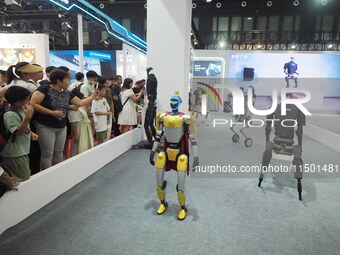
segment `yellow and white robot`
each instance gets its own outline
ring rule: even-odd
[[[178,195],[178,200],[181,208],[178,214],[178,220],[184,220],[187,214],[185,191],[185,179],[186,175],[189,175],[189,141],[190,139],[194,159],[192,169],[194,171],[195,167],[199,165],[199,159],[195,134],[197,130],[195,124],[194,118],[191,116],[178,111],[179,107],[182,101],[177,91],[174,96],[170,99],[171,112],[158,113],[156,119],[156,125],[157,133],[150,156],[150,163],[156,166],[157,192],[158,197],[161,203],[157,211],[159,215],[163,214],[166,210],[168,205],[166,201],[166,189],[167,183],[164,179],[165,171],[173,170],[177,171],[177,184],[176,188]],[[155,154],[161,139],[164,134],[164,145],[162,151],[157,156],[156,163],[155,165],[154,158]]]

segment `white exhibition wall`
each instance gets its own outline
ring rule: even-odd
[[[0,34],[0,56],[0,68],[5,70],[11,65],[21,61],[36,63],[44,67],[50,66],[49,55],[49,40],[48,35],[44,34],[15,34],[7,33],[5,34]]]
[[[187,112],[188,106],[189,75],[190,57],[190,38],[191,24],[192,0],[148,0],[147,7],[147,41],[148,52],[147,56],[148,66],[154,67],[154,73],[157,77],[158,81],[158,111],[164,111],[169,110],[169,100],[176,90],[178,90],[183,101],[180,111]]]
[[[146,79],[147,73],[146,75],[146,71],[147,65],[146,67],[147,59],[146,54],[143,53],[128,45],[124,43],[123,44],[123,49],[120,51],[116,51],[116,73],[124,78],[131,78],[135,82],[142,79]]]
[[[65,192],[99,170],[104,166],[131,148],[131,146],[140,142],[141,136],[141,129],[137,128],[133,130],[82,153],[58,164],[33,176],[28,180],[19,184],[19,191],[8,191],[0,200],[0,214],[1,218],[0,225],[0,234],[11,227],[23,220],[46,205]]]

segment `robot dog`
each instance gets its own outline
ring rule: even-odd
[[[294,155],[293,163],[294,169],[294,176],[297,180],[297,188],[299,200],[302,200],[302,183],[301,183],[303,171],[303,161],[301,157],[302,153],[302,142],[303,128],[306,124],[305,115],[294,105],[288,103],[287,108],[286,114],[284,117],[281,113],[281,106],[279,103],[275,112],[267,116],[267,122],[265,131],[266,133],[266,149],[263,154],[262,163],[262,167],[267,167],[272,159],[272,150],[277,154],[290,155],[288,156]],[[272,123],[271,119],[276,121],[274,126],[275,130],[275,136],[273,142],[269,141],[269,137],[271,132],[271,127]],[[262,168],[259,180],[258,186],[260,187],[264,177],[264,172]],[[298,138],[298,144],[294,146],[294,131]],[[297,127],[296,132],[293,126],[293,120],[297,123]],[[283,120],[285,123],[285,127],[281,124]]]
[[[190,138],[194,159],[192,168],[194,172],[195,167],[199,165],[199,160],[195,135],[196,131],[197,131],[193,117],[190,116],[178,111],[180,104],[183,102],[176,91],[175,96],[170,98],[170,103],[172,110],[171,112],[159,113],[156,118],[156,128],[158,132],[156,136],[150,156],[150,163],[156,166],[157,194],[161,204],[156,213],[160,215],[165,212],[168,206],[166,199],[166,189],[167,183],[164,179],[165,171],[168,171],[172,169],[177,171],[177,184],[176,188],[178,196],[178,200],[181,208],[178,214],[178,220],[184,220],[188,211],[185,205],[186,198],[184,191],[186,174],[189,175],[189,148],[188,143]],[[154,156],[161,139],[164,134],[164,146],[162,151],[157,156],[156,165],[154,161]]]

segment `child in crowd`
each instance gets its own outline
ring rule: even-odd
[[[3,160],[2,165],[11,176],[17,178],[18,181],[28,180],[31,174],[28,155],[30,150],[30,143],[31,137],[35,142],[38,138],[37,135],[30,131],[29,123],[34,112],[33,107],[28,103],[32,92],[22,87],[16,86],[12,86],[5,92],[5,98],[10,105],[8,109],[4,114],[3,118],[6,131],[10,132],[11,135],[0,154]]]
[[[89,149],[93,147],[94,145],[92,130],[90,121],[87,115],[87,109],[84,107],[79,107],[78,111],[69,110],[68,114],[68,118],[70,123],[71,129],[72,141],[71,152],[71,156],[74,156]],[[79,98],[83,100],[84,96],[78,89],[72,89],[72,93]]]
[[[98,90],[98,95],[96,99],[92,102],[91,112],[93,115],[97,140],[98,140],[99,144],[104,142],[108,140],[107,133],[108,125],[110,122],[110,120],[112,112],[110,111],[110,107],[106,99],[104,98],[106,93],[106,86],[103,84],[99,83],[96,87],[97,92]]]

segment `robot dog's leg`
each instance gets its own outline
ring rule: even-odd
[[[262,163],[262,167],[259,179],[258,187],[261,187],[261,184],[263,180],[264,176],[263,167],[267,168],[272,158],[272,150],[274,146],[275,145],[271,142],[268,142],[266,146],[266,149],[264,153],[263,154]]]
[[[297,180],[297,189],[299,197],[299,200],[302,200],[302,183],[301,183],[303,172],[303,161],[301,157],[302,152],[301,147],[302,146],[294,146],[293,149],[294,158],[293,161],[294,170],[295,170],[294,174],[294,178],[298,179]]]
[[[298,86],[297,77],[294,77],[295,87],[296,89]]]
[[[158,197],[160,200],[161,204],[157,210],[157,214],[163,214],[166,210],[168,205],[166,201],[166,189],[167,183],[164,179],[165,168],[166,160],[166,155],[164,152],[160,152],[157,156],[156,163],[156,168],[157,192]]]
[[[184,154],[183,154],[178,157],[177,162],[177,179],[178,183],[177,186],[178,200],[181,207],[181,209],[178,214],[178,219],[180,220],[184,220],[186,216],[187,212],[187,207],[186,209],[185,203],[186,201],[184,192],[185,184],[186,170],[187,172],[188,157]]]
[[[251,146],[253,142],[251,138],[248,138],[244,132],[245,128],[249,128],[249,126],[247,123],[246,126],[241,128],[240,131],[240,132],[245,138],[245,139],[244,143],[246,147],[251,147]]]
[[[238,143],[240,138],[238,134],[235,132],[234,128],[236,124],[232,124],[232,127],[231,125],[230,129],[234,134],[232,138],[232,140],[234,143]]]

